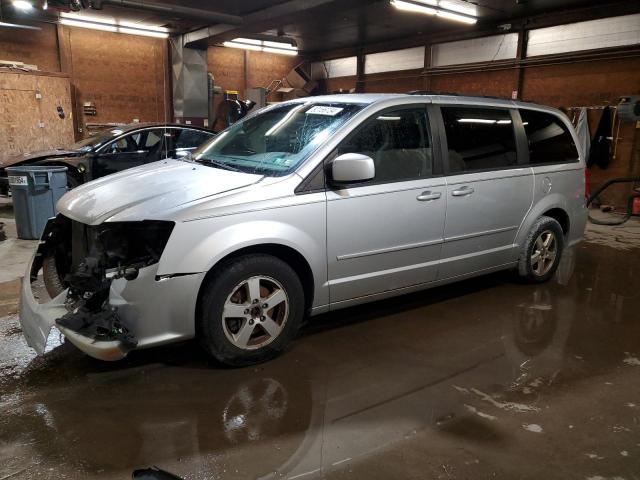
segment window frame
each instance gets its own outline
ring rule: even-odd
[[[562,165],[566,165],[579,164],[581,160],[580,153],[576,140],[570,128],[561,116],[548,111],[525,107],[518,107],[517,111],[522,138],[523,138],[524,152],[526,156],[526,166],[533,168]],[[568,133],[574,145],[575,151],[577,155],[577,159],[570,161],[563,161],[539,163],[531,163],[530,158],[529,145],[528,136],[520,114],[522,110],[543,114],[554,118],[568,129]]]
[[[435,124],[433,116],[433,104],[426,103],[405,103],[383,108],[372,113],[356,125],[324,159],[321,163],[323,173],[325,180],[325,189],[337,190],[351,188],[376,186],[377,185],[388,185],[432,179],[444,176],[441,159],[440,141],[440,133]],[[340,146],[347,142],[361,131],[362,128],[369,122],[382,115],[401,110],[414,110],[423,109],[425,113],[427,122],[427,133],[431,145],[432,161],[432,174],[424,177],[403,179],[395,181],[375,181],[375,178],[371,180],[362,182],[333,184],[331,181],[331,175],[330,171],[333,160],[337,157]],[[311,175],[316,176],[318,173],[316,168]],[[306,193],[302,191],[295,193]]]
[[[499,171],[519,169],[528,167],[528,149],[527,140],[518,110],[518,108],[508,105],[502,106],[467,103],[435,103],[433,106],[440,136],[442,162],[444,170],[446,176],[454,176]],[[452,172],[449,167],[448,145],[448,141],[442,112],[442,108],[464,108],[488,110],[495,110],[508,111],[511,118],[514,137],[514,143],[516,150],[516,164],[497,168],[490,168],[469,170]]]

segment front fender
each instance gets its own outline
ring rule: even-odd
[[[325,229],[326,210],[323,202],[287,208],[280,208],[178,223],[176,225],[159,263],[158,276],[207,272],[225,257],[244,248],[267,244],[275,244],[291,248],[305,258],[312,270],[316,289],[314,296],[314,304],[319,304],[324,300],[327,279]]]

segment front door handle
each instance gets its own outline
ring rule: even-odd
[[[472,187],[464,186],[459,189],[453,190],[452,192],[452,196],[466,196],[471,194],[474,193],[474,189]]]
[[[441,196],[441,192],[436,192],[426,191],[416,197],[418,201],[431,201],[439,199]]]

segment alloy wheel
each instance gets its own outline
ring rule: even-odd
[[[289,314],[289,301],[286,291],[278,281],[270,277],[262,276],[253,276],[235,286],[225,302],[222,317],[223,330],[227,338],[235,347],[245,350],[254,350],[265,346],[274,341],[283,330]]]
[[[536,239],[531,257],[531,268],[536,276],[543,276],[549,272],[553,266],[557,255],[557,243],[555,233],[550,230],[544,230]]]

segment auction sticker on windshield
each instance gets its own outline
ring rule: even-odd
[[[8,181],[9,185],[17,186],[24,185],[28,185],[27,177],[25,176],[8,176]]]
[[[304,113],[308,114],[323,115],[330,116],[334,116],[343,111],[343,108],[338,107],[322,106],[315,106]]]

